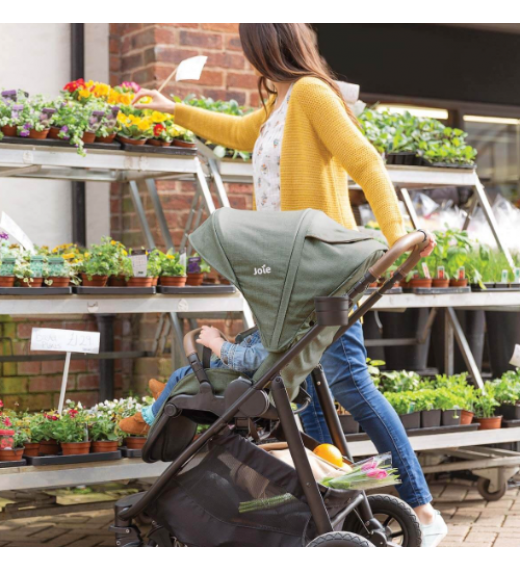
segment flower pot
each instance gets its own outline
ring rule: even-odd
[[[470,425],[472,422],[474,417],[474,413],[470,411],[466,410],[461,410],[461,422],[460,420],[461,425]]]
[[[226,285],[230,285],[231,283],[228,279],[223,276],[219,274],[218,275],[218,280],[220,284]]]
[[[38,277],[36,278],[32,278],[32,281],[29,280],[28,282],[23,281],[23,280],[19,281],[19,285],[22,287],[41,287],[43,283],[43,279],[42,277]]]
[[[360,427],[359,423],[354,419],[352,415],[348,414],[338,415],[344,434],[352,434],[359,433]]]
[[[501,415],[504,419],[509,420],[513,420],[520,419],[520,404],[516,403],[517,404],[502,404],[498,407],[496,411],[497,415]]]
[[[157,139],[148,139],[147,144],[154,146],[161,147],[168,147],[173,143]]]
[[[127,282],[127,287],[148,287],[153,286],[153,282],[154,278],[152,277],[130,277],[128,281]]]
[[[468,279],[451,279],[450,282],[450,287],[467,287],[468,285]]]
[[[15,277],[13,276],[1,276],[0,279],[0,287],[13,287],[14,285]]]
[[[147,439],[146,437],[127,437],[124,441],[125,444],[128,449],[142,449],[146,443]]]
[[[174,146],[186,148],[196,148],[196,143],[188,141],[178,139],[174,139],[173,144]]]
[[[450,410],[446,410],[442,411],[442,426],[455,426],[461,424],[461,410],[455,409]]]
[[[204,273],[191,273],[193,274],[188,274],[187,277],[186,285],[191,286],[201,286],[204,278]]]
[[[153,278],[153,286],[157,286],[158,285],[159,277],[157,276]]]
[[[450,279],[440,279],[434,278],[432,281],[432,287],[435,288],[445,288],[449,287],[450,283]]]
[[[87,144],[91,144],[95,142],[95,139],[96,137],[94,132],[84,132],[82,139],[83,143]]]
[[[61,140],[58,135],[59,135],[61,129],[58,127],[51,127],[47,138],[51,139],[60,140]]]
[[[431,288],[432,284],[432,279],[422,278],[413,278],[407,283],[407,288]]]
[[[413,413],[406,414],[399,416],[402,423],[405,429],[419,429],[421,422],[421,412],[411,412]]]
[[[118,450],[119,441],[93,441],[91,448],[91,453],[113,452]]]
[[[48,440],[42,440],[40,443],[39,452],[39,456],[56,455],[59,453],[60,447],[58,443],[53,439]]]
[[[477,423],[479,423],[479,430],[483,430],[500,429],[502,422],[502,416],[495,416],[497,417],[485,418],[476,418]]]
[[[108,280],[108,276],[98,275],[93,275],[90,280],[85,273],[81,273],[82,283],[83,286],[98,287],[105,287]]]
[[[15,126],[8,126],[6,125],[1,128],[2,133],[6,136],[11,137],[16,137],[17,135],[17,127]]]
[[[182,276],[161,276],[159,280],[159,284],[163,286],[168,286],[181,287],[185,286],[188,277]]]
[[[24,447],[7,450],[8,449],[0,449],[0,461],[20,461],[24,453]]]
[[[86,442],[72,443],[61,443],[62,452],[64,456],[73,455],[82,455],[90,453],[91,441]]]
[[[40,443],[26,443],[23,455],[29,457],[38,457],[39,455],[40,447]]]
[[[53,287],[68,287],[70,284],[70,277],[66,277],[62,276],[55,277],[49,276],[48,280],[52,281],[52,284],[46,286]]]
[[[97,137],[95,138],[95,142],[99,143],[103,143],[108,144],[113,142],[115,138],[116,134],[117,133],[113,133],[105,137]]]
[[[118,135],[118,140],[123,143],[135,146],[142,146],[146,144],[146,139],[133,139],[124,137],[120,135]]]
[[[113,287],[122,287],[127,286],[127,284],[126,277],[122,275],[113,275],[108,278],[108,286]]]
[[[45,129],[42,131],[37,131],[34,129],[30,129],[29,134],[29,138],[37,140],[41,140],[46,139],[49,133],[50,129]]]
[[[435,410],[425,410],[421,411],[421,427],[426,428],[439,427],[441,424],[441,410],[433,409]]]

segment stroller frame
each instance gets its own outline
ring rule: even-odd
[[[189,444],[159,477],[146,493],[127,497],[117,502],[115,509],[115,521],[111,529],[116,535],[116,546],[142,546],[142,540],[139,530],[132,522],[158,497],[166,485],[207,442],[221,433],[251,398],[270,385],[280,424],[317,530],[317,536],[327,535],[355,509],[370,535],[370,541],[375,547],[397,546],[389,541],[382,525],[373,515],[366,495],[362,492],[351,500],[347,507],[331,520],[311,468],[284,383],[280,371],[325,328],[331,326],[341,326],[334,338],[336,340],[365,314],[397,282],[405,278],[417,263],[426,244],[426,234],[421,229],[402,237],[370,268],[362,279],[343,297],[320,297],[315,299],[317,321],[260,379],[241,394],[198,439]],[[335,445],[348,460],[352,460],[348,447],[323,370],[319,364],[311,374],[330,434]],[[208,382],[204,382],[204,370],[194,347],[194,330],[185,339],[192,348],[187,356],[201,384],[201,391],[194,397],[199,401],[207,401],[211,408],[211,399],[215,397]],[[413,249],[408,258],[379,289],[375,290],[359,308],[349,314],[353,302],[373,283],[380,279],[402,254]],[[155,525],[150,536],[158,546],[173,546],[169,532],[165,527]],[[245,417],[242,410],[240,417]]]

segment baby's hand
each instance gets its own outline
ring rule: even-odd
[[[196,342],[206,347],[211,348],[212,341],[220,338],[220,332],[217,328],[207,326],[203,326],[199,337]]]

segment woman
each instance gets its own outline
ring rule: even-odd
[[[342,100],[337,86],[319,55],[312,30],[305,24],[240,24],[239,31],[244,54],[259,76],[260,100],[267,94],[271,97],[260,109],[244,117],[227,116],[173,102],[156,91],[141,90],[133,101],[136,107],[153,109],[174,114],[176,123],[217,144],[253,153],[254,189],[254,208],[278,211],[317,208],[349,229],[356,229],[348,192],[348,174],[361,186],[390,245],[406,233],[395,192],[380,156],[361,133],[349,108]],[[398,416],[381,394],[376,390],[367,370],[362,328],[359,322],[327,350],[322,361],[334,398],[356,418],[381,452],[391,451],[394,465],[398,468],[403,482],[398,488],[401,496],[415,511],[423,527],[423,546],[436,546],[446,534],[446,526],[440,514],[433,510],[427,484]],[[424,255],[429,255],[436,244],[429,235]],[[145,96],[151,97],[151,103],[143,104],[138,101]]]

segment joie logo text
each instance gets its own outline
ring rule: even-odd
[[[266,267],[265,263],[263,266],[258,268],[254,268],[254,274],[255,276],[265,274],[269,274],[271,273],[271,269],[270,267]]]

